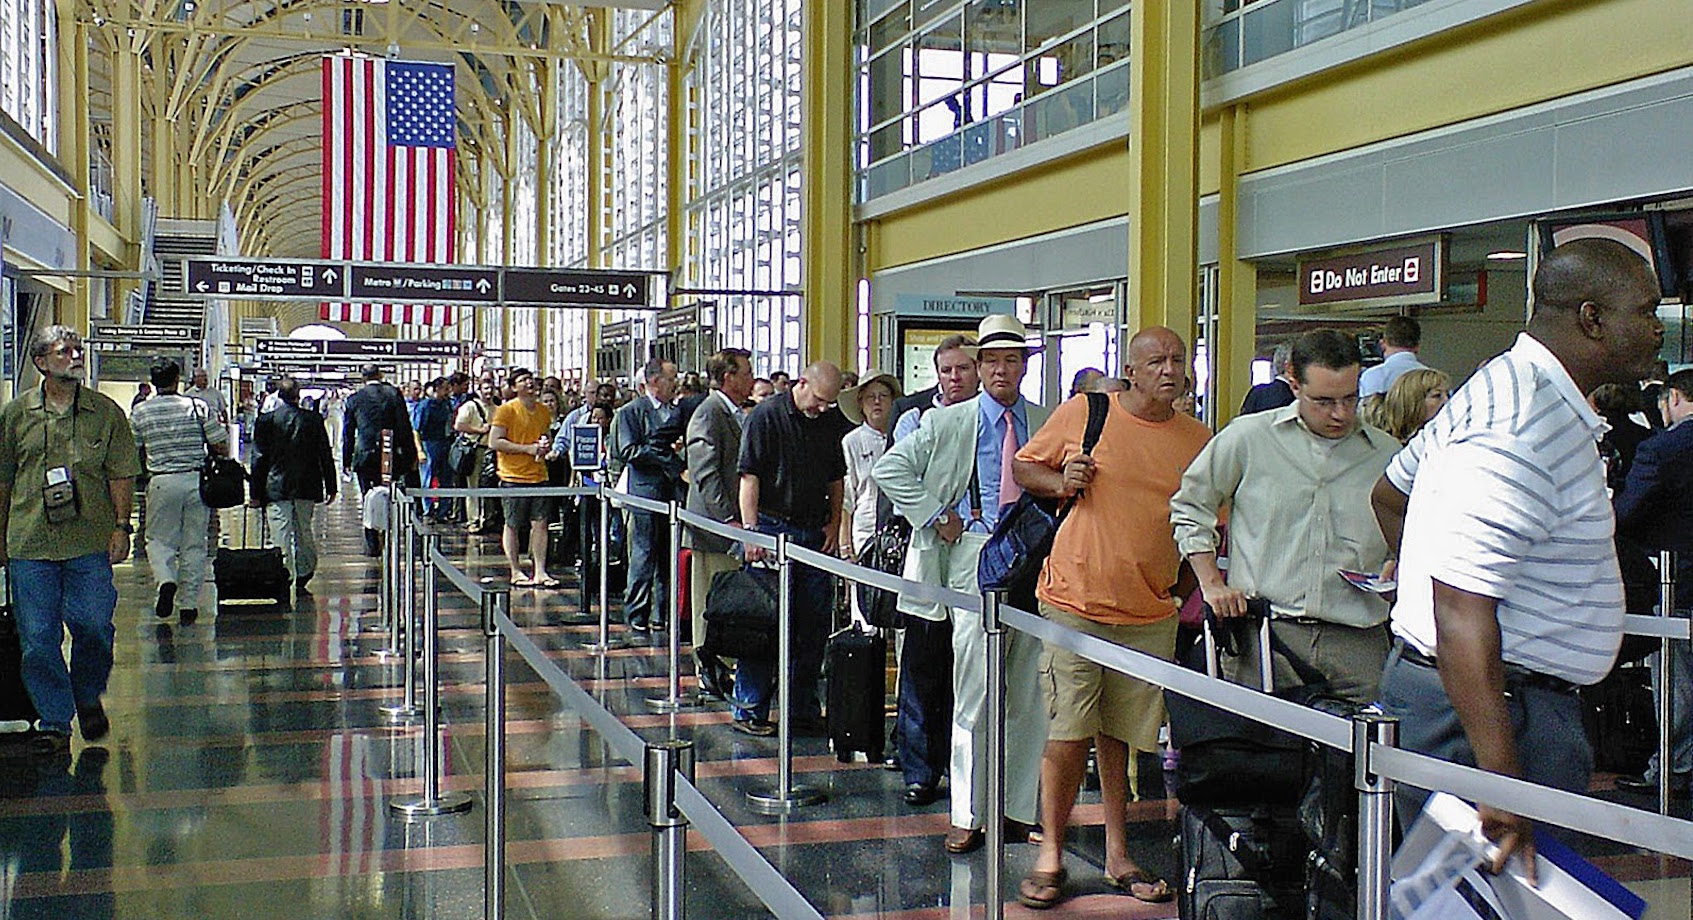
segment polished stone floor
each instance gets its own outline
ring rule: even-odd
[[[469,918],[482,916],[483,662],[476,610],[442,583],[440,636],[445,789],[468,792],[475,805],[468,813],[407,822],[387,803],[417,793],[421,739],[415,723],[391,724],[380,708],[401,698],[399,665],[376,654],[385,641],[376,607],[377,566],[360,555],[355,506],[347,499],[320,510],[318,529],[326,557],[310,590],[290,608],[214,606],[209,587],[198,623],[155,620],[145,565],[120,565],[117,662],[106,703],[114,730],[99,746],[76,741],[68,763],[0,756],[0,918]],[[697,743],[700,787],[805,896],[830,917],[964,918],[982,898],[983,856],[948,857],[940,846],[947,824],[944,802],[915,810],[901,803],[899,776],[865,763],[839,764],[820,738],[799,738],[793,751],[796,779],[826,792],[827,802],[778,819],[748,809],[743,793],[774,781],[776,741],[735,734],[721,705],[676,715],[654,714],[645,699],[663,692],[668,658],[662,645],[637,644],[599,657],[580,648],[595,636],[571,581],[563,590],[513,594],[513,618],[563,668],[646,739],[685,738]],[[647,916],[651,878],[639,772],[610,758],[601,741],[514,655],[508,659],[508,916],[520,918],[634,918]],[[1048,916],[1175,917],[1174,904],[1144,905],[1108,891],[1099,875],[1103,839],[1096,793],[1085,793],[1069,861],[1075,896]],[[746,918],[768,914],[697,833],[691,836],[686,895],[691,918]],[[1589,843],[1601,864],[1653,899],[1653,918],[1687,918],[1688,864]],[[1131,805],[1133,856],[1174,881],[1176,870],[1156,760],[1146,761],[1147,799]],[[454,533],[443,546],[477,577],[504,578],[493,541]],[[1006,860],[1009,885],[1028,869],[1033,848],[1013,845]]]

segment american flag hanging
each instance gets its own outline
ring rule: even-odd
[[[370,261],[449,263],[454,259],[455,221],[455,114],[454,71],[450,65],[385,60],[353,55],[336,55],[323,57],[323,115],[322,254],[324,258]],[[454,320],[451,306],[325,303],[320,310],[323,320],[449,326]]]

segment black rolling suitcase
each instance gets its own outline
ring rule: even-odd
[[[872,764],[883,760],[886,745],[885,716],[887,640],[874,631],[864,631],[855,623],[830,636],[826,649],[826,693],[828,730],[832,746],[839,761],[848,762],[856,752],[864,752]]]
[[[24,683],[22,674],[21,641],[14,610],[9,574],[4,566],[0,566],[0,582],[4,587],[0,597],[4,601],[0,606],[0,738],[25,736],[32,728],[37,715]]]
[[[264,546],[268,541],[268,521],[260,510],[260,546],[256,548],[247,547],[247,514],[243,510],[242,533],[243,548],[218,547],[212,563],[213,575],[220,610],[231,601],[265,601],[287,607],[291,602],[291,580],[280,547]],[[242,608],[230,607],[232,612]]]
[[[1324,799],[1308,803],[1314,765],[1307,740],[1206,705],[1167,691],[1172,743],[1181,751],[1176,774],[1176,793],[1181,803],[1179,844],[1184,874],[1178,887],[1178,907],[1181,920],[1294,920],[1308,916],[1308,876],[1315,868],[1312,844],[1301,817],[1327,823],[1339,819],[1333,812],[1302,816],[1301,805],[1320,813]],[[1257,620],[1221,625],[1207,608],[1201,645],[1206,672],[1218,677],[1217,645],[1237,648],[1245,640],[1241,626],[1256,625],[1260,662],[1268,661],[1274,644],[1264,604],[1255,603]],[[1320,686],[1310,684],[1278,694],[1305,703],[1321,702]],[[1269,668],[1260,668],[1264,691],[1273,692]],[[1326,884],[1319,889],[1325,902],[1334,895]]]
[[[1180,856],[1184,868],[1177,895],[1179,915],[1183,920],[1296,920],[1304,916],[1305,901],[1304,884],[1307,850],[1293,806],[1210,807],[1185,804],[1180,811]]]

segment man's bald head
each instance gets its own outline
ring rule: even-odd
[[[1138,331],[1130,340],[1128,346],[1128,353],[1131,363],[1135,358],[1137,350],[1144,352],[1150,349],[1162,351],[1172,346],[1181,349],[1185,354],[1185,344],[1180,336],[1170,328],[1162,326],[1151,326]]]
[[[1627,246],[1614,240],[1594,237],[1574,240],[1557,247],[1542,257],[1536,270],[1533,283],[1536,310],[1575,311],[1585,302],[1615,307],[1620,299],[1631,299],[1644,289],[1656,290],[1657,282],[1646,259]]]
[[[843,376],[839,367],[832,362],[818,361],[806,367],[799,379],[790,390],[797,408],[806,415],[813,417],[823,414],[837,400],[843,384]]]
[[[1168,327],[1154,326],[1140,330],[1130,339],[1125,369],[1130,383],[1128,407],[1135,415],[1154,421],[1166,420],[1174,414],[1173,403],[1185,390],[1187,375],[1187,353],[1184,340]]]

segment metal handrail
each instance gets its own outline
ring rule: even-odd
[[[1674,818],[1402,750],[1389,743],[1369,741],[1356,724],[1262,692],[1194,672],[1173,663],[1056,624],[1027,611],[995,603],[995,622],[1067,649],[1098,664],[1212,706],[1359,756],[1374,775],[1424,788],[1444,790],[1558,826],[1679,857],[1693,859],[1693,821]],[[821,916],[712,805],[685,776],[676,776],[676,804],[778,917]],[[601,734],[620,759],[639,766],[646,750],[643,740],[589,695],[497,606],[491,627],[508,640],[563,702]],[[787,559],[828,573],[921,600],[980,613],[988,609],[979,596],[915,582],[791,544],[784,547]],[[602,496],[607,502],[661,514],[703,531],[750,545],[778,545],[784,541],[699,516],[679,508],[602,488],[573,490],[573,494]],[[1690,625],[1684,618],[1631,616],[1626,619],[1626,633],[1687,641]],[[428,560],[464,592],[475,598],[485,591],[437,551]],[[469,495],[514,494],[514,489],[468,489],[460,490],[408,490],[408,497],[451,492]],[[553,488],[542,493],[556,495],[565,490]]]

